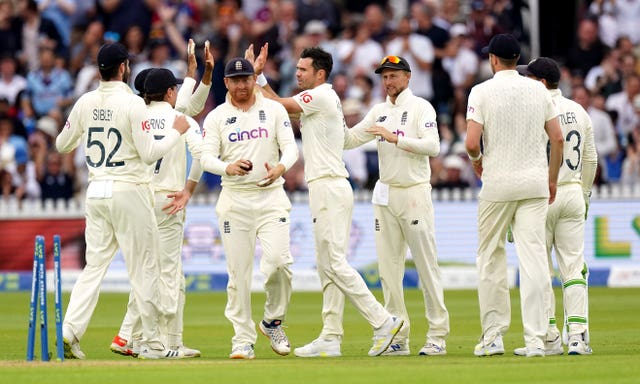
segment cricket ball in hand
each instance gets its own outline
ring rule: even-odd
[[[253,165],[251,161],[250,160],[246,160],[248,163],[248,165],[243,166],[244,169],[248,171],[251,171],[253,169]]]

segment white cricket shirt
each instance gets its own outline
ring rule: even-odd
[[[413,94],[411,89],[407,88],[399,94],[394,105],[387,96],[387,101],[375,105],[367,114],[364,119],[352,128],[345,131],[345,148],[352,148],[374,139],[375,136],[364,131],[373,125],[382,126],[398,136],[398,144],[393,144],[381,138],[377,139],[380,176],[380,181],[393,187],[407,187],[430,182],[431,172],[429,162],[429,156],[438,156],[440,145],[435,110],[428,101]]]
[[[147,107],[141,98],[133,94],[128,85],[120,81],[101,81],[98,88],[81,96],[74,105],[63,129],[56,139],[56,146],[59,152],[68,153],[80,145],[84,145],[89,174],[89,181],[100,180],[116,180],[137,183],[150,183],[153,168],[149,165],[164,155],[180,138],[179,132],[172,128],[166,132],[165,139],[158,141],[154,140],[147,117]]]
[[[255,185],[268,174],[264,164],[268,163],[273,168],[280,162],[287,170],[295,163],[298,157],[298,151],[288,115],[284,107],[275,101],[263,97],[261,93],[257,91],[255,104],[248,111],[244,111],[234,106],[231,102],[228,93],[226,101],[208,114],[203,124],[204,134],[203,146],[200,161],[202,169],[222,176],[222,186],[231,188],[244,189],[263,189]],[[249,174],[244,176],[230,176],[226,174],[226,168],[229,164],[241,159],[250,160],[253,164],[253,168]],[[266,188],[271,188],[282,185],[285,181],[282,177]]]
[[[187,146],[194,159],[199,159],[202,146],[202,132],[199,126],[191,117],[186,117],[191,127],[180,138],[179,142],[161,158],[157,160],[153,166],[153,174],[152,183],[156,191],[178,191],[183,189],[186,178],[187,156]],[[154,101],[149,104],[147,117],[154,139],[159,140],[165,136],[169,130],[174,130],[172,127],[175,119],[180,113],[173,109],[169,103],[163,101],[161,102]],[[194,161],[191,165],[199,163]],[[197,178],[202,174],[201,170]]]
[[[519,75],[516,70],[504,70],[498,72],[490,79],[473,87],[469,95],[466,119],[475,121],[483,126],[482,140],[483,144],[483,162],[482,186],[479,196],[482,200],[495,201],[514,201],[535,198],[549,197],[548,184],[548,164],[546,151],[548,139],[544,128],[545,122],[557,116],[558,112],[552,101],[551,96],[542,83]]]
[[[342,158],[344,146],[344,133],[345,123],[340,100],[330,84],[324,83],[312,89],[306,90],[292,97],[303,108],[300,118],[304,160],[304,172],[307,183],[323,177],[345,177],[349,176]]]

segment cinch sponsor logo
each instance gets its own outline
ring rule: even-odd
[[[261,138],[268,138],[268,131],[262,127],[258,127],[258,128],[250,130],[245,131],[241,131],[237,128],[235,132],[230,133],[228,137],[229,141],[232,142],[242,141]]]
[[[437,128],[437,123],[432,121],[430,121],[425,123],[425,128]]]

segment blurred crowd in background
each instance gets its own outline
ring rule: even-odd
[[[440,155],[431,161],[433,188],[461,188],[478,186],[464,149],[466,99],[472,86],[493,76],[482,49],[496,33],[512,33],[523,43],[522,65],[530,61],[528,2],[520,0],[175,0],[0,0],[0,192],[3,199],[69,199],[83,193],[88,179],[83,152],[60,156],[53,144],[66,119],[67,110],[80,95],[96,88],[100,78],[94,61],[99,48],[104,42],[120,41],[131,52],[131,83],[138,72],[149,67],[167,67],[178,77],[185,76],[187,39],[194,38],[200,61],[205,40],[210,40],[216,62],[212,90],[204,111],[196,119],[201,123],[208,112],[224,101],[223,66],[228,59],[242,55],[251,42],[257,48],[269,42],[269,58],[264,71],[271,85],[282,97],[298,93],[294,74],[301,49],[318,45],[333,55],[334,67],[330,81],[342,100],[347,125],[354,126],[374,104],[385,100],[379,77],[372,72],[385,55],[405,56],[412,68],[410,87],[413,93],[430,101],[437,111],[441,146]],[[583,105],[592,117],[599,164],[596,184],[617,183],[636,184],[640,179],[640,0],[586,0],[575,16],[578,20],[572,46],[563,57],[555,57],[563,71],[560,87],[564,95]],[[378,175],[375,142],[370,145],[345,152],[344,158],[355,189],[371,189]],[[302,153],[300,161],[285,174],[287,192],[305,191]],[[219,177],[205,173],[200,189],[205,192],[219,189]]]

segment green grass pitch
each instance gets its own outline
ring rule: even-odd
[[[412,323],[411,334],[411,357],[367,357],[372,330],[351,304],[347,304],[344,323],[345,334],[341,358],[309,359],[278,356],[271,350],[267,339],[260,334],[256,347],[256,359],[252,361],[228,360],[232,327],[223,314],[226,297],[224,293],[188,293],[185,320],[185,344],[202,350],[203,358],[174,361],[143,361],[112,354],[108,347],[119,326],[125,310],[127,294],[102,294],[88,330],[81,343],[88,360],[57,362],[25,362],[29,298],[27,293],[0,293],[2,312],[0,319],[0,375],[2,383],[61,383],[65,384],[126,383],[279,383],[368,383],[518,383],[640,383],[640,289],[590,288],[590,313],[593,356],[558,356],[528,359],[514,356],[511,350],[523,344],[518,295],[518,290],[512,290],[512,326],[504,339],[506,352],[504,356],[477,358],[471,353],[480,333],[476,290],[445,290],[445,301],[450,313],[451,333],[448,339],[448,355],[436,357],[415,356],[423,343],[427,326],[421,293],[416,290],[406,290],[406,300]],[[296,293],[292,297],[285,328],[293,347],[305,344],[318,336],[320,325],[321,293]],[[261,317],[264,294],[253,294],[253,318],[258,322]],[[55,354],[54,338],[53,297],[49,295],[50,350]],[[560,292],[556,291],[558,307],[561,303]],[[37,341],[36,354],[39,359],[40,348]],[[69,293],[64,293],[65,309]],[[381,298],[381,291],[375,291],[376,297]]]

